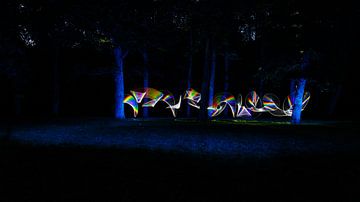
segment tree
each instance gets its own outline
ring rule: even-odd
[[[124,61],[129,51],[134,51],[138,49],[134,45],[136,41],[134,38],[134,28],[128,25],[136,25],[136,9],[134,9],[133,5],[128,2],[120,2],[114,3],[113,1],[105,2],[93,2],[90,4],[81,1],[77,6],[81,6],[81,9],[69,5],[66,15],[70,24],[72,25],[73,30],[82,33],[82,43],[86,44],[87,43],[98,49],[112,50],[114,57],[114,69],[113,73],[114,83],[114,117],[120,119],[125,119],[124,106],[123,102],[125,95],[125,88]]]
[[[202,99],[200,107],[200,119],[208,119],[207,107],[208,107],[206,100],[207,101],[209,97],[208,83],[209,85],[209,66],[208,62],[209,54],[209,38],[207,38],[205,44],[204,56],[203,73],[201,88],[201,99]]]
[[[116,63],[114,79],[115,79],[115,118],[121,119],[125,119],[124,105],[123,101],[125,97],[124,90],[124,75],[123,70],[124,58],[126,57],[127,53],[127,52],[124,53],[120,45],[114,48],[114,54]]]
[[[188,65],[187,82],[187,89],[192,88],[191,82],[192,80],[193,62],[193,34],[191,30],[189,33],[189,46],[188,61]],[[187,117],[190,117],[191,115],[191,106],[189,105],[187,105]]]
[[[216,65],[216,49],[215,40],[213,39],[212,41],[211,56],[210,70],[209,87],[209,93],[208,102],[208,106],[212,106],[213,104],[214,97],[215,85],[215,79],[216,71],[215,73]]]
[[[1,18],[6,19],[12,19],[10,20],[4,20],[1,24],[2,29],[0,33],[0,76],[3,76],[7,88],[11,89],[11,93],[5,93],[3,100],[6,102],[11,102],[14,106],[0,106],[1,111],[8,116],[6,119],[12,120],[13,117],[18,117],[23,115],[23,109],[26,87],[30,83],[31,73],[27,59],[27,51],[35,45],[35,42],[32,34],[27,27],[23,26],[23,17],[21,13],[21,8],[16,2],[4,2],[5,6],[0,8]]]
[[[142,52],[144,62],[143,79],[143,86],[144,88],[148,88],[149,86],[149,62],[148,53],[145,47],[144,48]],[[148,118],[146,117],[150,117],[149,116],[148,108],[146,107],[144,108],[143,109],[143,117]]]

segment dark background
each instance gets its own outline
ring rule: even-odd
[[[98,201],[148,201],[152,198],[177,201],[354,201],[359,198],[360,172],[360,156],[358,91],[359,5],[349,1],[260,1],[172,0],[141,1],[137,0],[85,0],[73,1],[51,0],[1,0],[0,5],[0,195],[1,201],[72,201],[77,200]],[[164,103],[158,103],[150,112],[150,117],[169,117],[165,119],[144,119],[141,107],[138,119],[119,120],[114,118],[115,100],[115,61],[114,50],[117,46],[129,54],[124,58],[125,93],[144,86],[144,50],[148,53],[149,87],[172,92],[177,98],[187,90],[188,68],[192,64],[191,86],[200,92],[212,59],[205,52],[216,51],[215,92],[223,92],[226,83],[225,60],[229,63],[229,93],[246,95],[254,89],[261,95],[270,92],[276,94],[282,101],[290,92],[290,81],[299,78],[307,79],[306,89],[311,93],[310,102],[302,114],[303,120],[301,125],[287,123],[288,117],[273,122],[268,113],[257,118],[265,121],[223,119],[209,120],[180,119],[186,116],[186,102],[178,112],[179,119],[174,119]],[[125,105],[126,115],[132,117],[131,108]],[[191,118],[198,117],[199,111],[193,108]],[[53,111],[58,101],[59,111]],[[306,55],[308,62],[304,65]]]
[[[358,24],[359,8],[355,3],[344,1],[339,2],[269,1],[215,1],[211,0],[189,1],[64,1],[51,0],[47,1],[1,1],[0,62],[0,116],[5,119],[10,116],[29,118],[54,116],[52,112],[52,105],[54,93],[54,81],[59,85],[59,116],[68,117],[93,116],[113,116],[114,106],[114,61],[113,48],[120,43],[129,53],[124,61],[125,93],[132,89],[141,88],[143,81],[143,61],[141,49],[145,46],[149,56],[149,81],[151,87],[161,90],[167,89],[177,96],[185,92],[190,48],[190,34],[192,34],[192,44],[193,65],[192,86],[199,91],[201,87],[206,39],[214,39],[216,50],[216,69],[215,92],[223,92],[224,84],[224,54],[226,50],[231,56],[229,63],[229,91],[235,95],[240,93],[244,96],[253,89],[262,94],[269,92],[276,94],[282,101],[289,93],[290,79],[297,74],[293,67],[300,64],[303,52],[311,51],[315,56],[306,74],[308,79],[307,90],[311,92],[311,100],[304,114],[306,119],[357,119],[358,108],[356,102],[358,87],[357,60],[359,28]],[[152,117],[171,117],[170,112],[162,107],[158,106],[149,110]],[[185,106],[179,111],[179,116],[185,116]],[[127,116],[131,116],[130,108],[126,105]],[[55,65],[59,69],[54,77],[53,69]],[[33,40],[36,44],[29,44],[29,39]]]

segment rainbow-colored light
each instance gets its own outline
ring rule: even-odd
[[[138,102],[137,104],[136,100],[133,96],[128,94],[128,95],[125,96],[123,103],[126,104],[130,105],[131,106],[133,110],[134,116],[135,118],[138,114]]]
[[[284,100],[282,110],[280,107],[280,102],[277,96],[269,93],[264,95],[261,100],[259,95],[255,91],[251,91],[245,98],[244,106],[243,103],[243,99],[240,93],[237,98],[237,99],[230,93],[225,92],[216,94],[213,99],[213,104],[207,108],[209,117],[215,117],[221,114],[227,106],[230,108],[233,118],[244,117],[251,117],[256,113],[262,113],[267,112],[275,116],[292,116],[293,106],[292,99],[290,95]],[[126,95],[123,103],[130,105],[132,107],[135,117],[137,116],[139,111],[138,104],[144,102],[141,107],[155,107],[156,104],[161,101],[168,105],[166,108],[171,110],[173,117],[176,117],[176,112],[180,109],[181,105],[182,96],[179,96],[179,100],[177,102],[174,95],[168,91],[162,91],[152,88],[145,88],[130,91],[131,94]],[[193,88],[189,88],[185,92],[183,99],[188,101],[187,104],[200,110],[199,102],[201,101],[201,94]],[[303,97],[302,110],[304,110],[308,103],[310,98],[310,92],[305,92]]]

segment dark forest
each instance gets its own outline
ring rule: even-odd
[[[73,1],[51,0],[3,0],[0,4],[0,154],[0,197],[6,197],[4,201],[36,201],[41,200],[60,201],[96,200],[103,201],[149,201],[152,197],[169,201],[263,201],[260,192],[273,193],[264,201],[356,201],[356,187],[360,186],[359,147],[359,107],[355,106],[359,90],[358,60],[360,7],[354,2],[315,1],[183,0],[83,0]],[[317,187],[324,187],[328,192],[323,192]],[[319,198],[310,198],[311,194],[317,194]]]

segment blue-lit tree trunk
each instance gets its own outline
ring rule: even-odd
[[[214,43],[211,45],[213,45],[212,49],[211,58],[210,72],[209,89],[208,106],[212,106],[213,105],[214,93],[215,81],[215,77],[216,59],[216,52]]]
[[[310,65],[310,57],[309,52],[305,52],[301,62],[300,68],[301,74],[300,78],[295,80],[291,82],[291,95],[294,95],[293,101],[294,105],[293,106],[292,119],[292,123],[295,124],[300,124],[301,120],[302,105],[303,101],[304,92],[306,84],[306,80],[304,77],[304,72],[306,68]]]
[[[208,119],[208,115],[207,104],[209,89],[209,68],[208,61],[209,43],[209,39],[206,39],[205,51],[204,58],[203,75],[201,89],[201,94],[200,113],[200,119],[204,120],[207,119]]]
[[[148,58],[148,54],[146,49],[144,47],[143,52],[143,60],[144,64],[143,81],[143,86],[144,88],[148,88],[149,86],[149,77],[148,60],[149,62]],[[143,108],[143,117],[147,118],[148,116],[149,118],[149,112],[147,107],[143,107],[142,110]]]
[[[192,38],[192,34],[190,31],[190,40],[189,38],[190,42],[189,46],[190,52],[189,50],[188,67],[187,84],[187,89],[191,88],[192,86],[191,87],[192,71],[193,60],[193,56],[192,43],[193,45]],[[187,105],[187,117],[191,117],[191,106],[189,105]]]
[[[306,83],[306,79],[302,78],[300,79],[298,79],[297,84],[294,101],[294,103],[292,115],[292,123],[295,124],[299,124],[301,120],[301,115],[303,99],[304,92]]]
[[[120,46],[117,46],[114,50],[115,61],[116,65],[115,70],[115,76],[114,74],[115,80],[115,118],[121,119],[125,119],[124,106],[123,102],[124,98],[124,81],[123,66],[124,58],[126,57],[126,53],[123,52]]]

